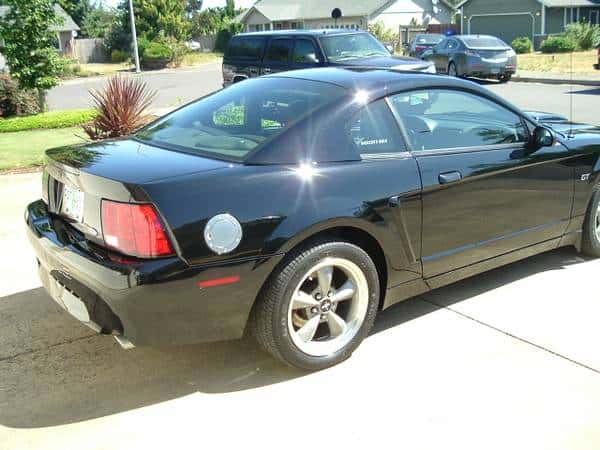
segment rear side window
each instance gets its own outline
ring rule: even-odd
[[[378,100],[364,107],[353,119],[349,128],[349,132],[352,143],[356,146],[358,153],[362,155],[377,154],[384,154],[402,152],[406,150],[403,139],[400,134],[398,126],[389,108],[384,100]]]
[[[265,59],[270,61],[287,63],[289,58],[289,54],[292,46],[292,39],[273,39],[270,44],[266,54]]]
[[[293,55],[293,62],[301,64],[314,64],[318,62],[317,52],[316,48],[314,44],[311,40],[307,39],[296,39]]]
[[[231,57],[253,59],[260,59],[262,55],[265,39],[261,37],[236,37],[231,40],[227,50],[227,56]]]

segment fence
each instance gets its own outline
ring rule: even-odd
[[[108,62],[110,58],[103,43],[103,39],[96,38],[94,39],[75,39],[75,54],[80,63],[101,63]]]

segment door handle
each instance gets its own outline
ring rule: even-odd
[[[444,184],[453,183],[461,180],[462,176],[460,172],[456,171],[450,171],[452,172],[448,172],[440,174],[439,174],[438,178],[439,184]]]

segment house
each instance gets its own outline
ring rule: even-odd
[[[51,27],[51,31],[56,32],[56,46],[58,51],[63,55],[68,56],[72,56],[74,51],[74,39],[79,29],[78,25],[73,20],[70,15],[68,15],[60,5],[55,4],[54,8],[57,16],[60,19],[58,24]],[[0,6],[0,17],[2,17],[8,12],[9,8],[8,6]],[[0,71],[5,70],[5,60],[0,53],[0,66]],[[1,37],[0,38],[0,52],[3,44]]]
[[[565,28],[570,22],[587,21],[600,26],[600,0],[465,0],[457,5],[462,17],[462,29],[465,34],[489,34],[497,36],[509,43],[517,37],[529,37],[537,48],[547,36],[564,32]]]
[[[400,26],[417,25],[450,24],[455,14],[453,6],[446,0],[290,0],[284,2],[280,0],[258,0],[254,5],[239,15],[236,20],[243,24],[245,31],[257,31],[287,29],[310,29],[333,28],[367,29],[368,25],[381,21],[390,29],[397,31]],[[332,18],[332,11],[336,8],[341,9],[342,16],[337,21]]]

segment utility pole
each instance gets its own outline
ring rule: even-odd
[[[135,65],[136,73],[141,73],[138,48],[136,30],[134,12],[133,4],[133,0],[129,0],[129,7],[130,19],[132,38]]]

